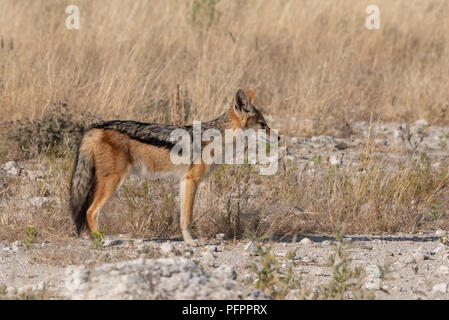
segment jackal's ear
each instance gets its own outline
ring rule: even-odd
[[[235,110],[239,112],[250,112],[250,108],[251,104],[249,99],[248,97],[243,90],[239,89],[236,94],[235,101]]]
[[[251,90],[246,91],[246,94],[251,104],[253,104],[254,100],[255,91],[253,89],[249,89]]]

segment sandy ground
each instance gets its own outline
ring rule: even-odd
[[[140,257],[155,258],[179,256],[188,257],[204,268],[206,272],[219,268],[227,270],[229,278],[234,278],[243,286],[253,287],[257,277],[250,267],[260,261],[254,245],[248,239],[236,242],[220,240],[204,242],[195,247],[189,247],[181,241],[172,240],[131,239],[123,237],[107,237],[104,249],[91,249],[89,239],[72,240],[64,243],[33,243],[27,249],[21,242],[8,243],[2,242],[0,246],[0,283],[4,284],[5,295],[16,295],[30,288],[36,291],[45,290],[49,297],[71,299],[70,293],[67,289],[65,281],[67,268],[72,265],[90,268],[106,263],[134,259]],[[366,275],[363,279],[364,289],[372,289],[377,299],[449,299],[449,247],[439,241],[440,230],[438,235],[434,234],[376,236],[356,235],[344,237],[352,268],[359,265]],[[302,283],[313,293],[332,279],[332,269],[329,263],[329,258],[337,244],[333,237],[313,235],[306,239],[300,237],[296,243],[275,241],[262,245],[271,247],[271,253],[277,258],[280,265],[286,268],[295,261],[294,273],[302,276]],[[292,299],[297,298],[297,292],[293,290],[287,297]],[[287,253],[297,251],[292,260]],[[383,269],[388,271],[383,275]]]

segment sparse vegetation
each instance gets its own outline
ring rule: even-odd
[[[95,117],[89,114],[82,114],[76,117],[69,110],[67,104],[63,103],[56,106],[48,112],[42,118],[18,120],[6,126],[9,128],[7,136],[9,140],[15,142],[14,145],[22,158],[36,157],[42,155],[60,157],[67,157],[69,153],[74,152],[82,133],[86,127]]]
[[[332,280],[327,284],[322,286],[320,294],[321,298],[326,299],[331,299],[344,300],[349,298],[356,299],[373,299],[375,294],[371,291],[364,288],[365,275],[364,270],[360,267],[351,265],[351,260],[348,255],[348,245],[344,242],[341,226],[336,235],[337,245],[334,249],[334,253],[331,254],[329,260],[329,264],[332,269]]]
[[[221,15],[221,13],[216,7],[221,0],[193,0],[191,7],[191,20],[194,26],[202,28],[210,28],[214,22],[217,22]]]
[[[257,248],[258,262],[253,264],[251,267],[251,271],[257,276],[255,287],[276,299],[285,299],[291,290],[297,290],[298,294],[298,298],[304,298],[306,294],[306,289],[302,284],[301,279],[301,275],[296,274],[295,270],[296,264],[294,260],[295,252],[287,254],[290,259],[289,265],[286,269],[282,268],[275,256],[271,253],[272,247],[268,244],[263,245],[263,238],[260,238],[253,235],[252,238]]]
[[[32,226],[28,226],[25,231],[26,233],[26,238],[23,243],[24,243],[25,246],[28,247],[32,244],[34,240],[37,236],[38,234],[36,228]]]
[[[91,233],[92,239],[91,238],[92,242],[91,248],[100,249],[102,249],[104,245],[104,234],[102,231],[98,230],[99,231],[93,232]]]

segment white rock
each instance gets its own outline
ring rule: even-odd
[[[24,246],[22,245],[24,244],[20,241],[14,241],[13,244],[13,246],[20,247]]]
[[[86,281],[87,281],[89,275],[89,271],[87,269],[84,265],[78,266],[71,265],[67,267],[65,272],[66,276],[65,283],[66,288],[69,292],[73,292],[86,289],[87,285]]]
[[[303,238],[299,243],[299,244],[304,246],[308,246],[314,243],[313,242],[313,241],[308,238]]]
[[[17,291],[16,288],[10,286],[8,287],[7,287],[5,291],[6,295],[11,296],[15,295]]]
[[[368,278],[365,283],[365,288],[369,290],[376,290],[380,289],[380,285],[381,283],[380,279],[376,278]]]
[[[446,250],[446,246],[443,244],[441,243],[437,245],[432,251],[433,254],[438,254],[444,252]]]
[[[311,263],[312,261],[312,259],[310,257],[306,256],[302,258],[301,257],[301,261],[305,263]]]
[[[251,255],[257,254],[257,249],[256,245],[254,245],[253,241],[250,241],[249,243],[245,245],[244,250],[245,251],[249,253]]]
[[[415,251],[412,255],[413,257],[416,261],[420,261],[427,260],[429,257],[425,254],[419,251]]]
[[[216,259],[216,257],[213,253],[209,251],[206,251],[202,253],[202,257],[206,259]]]
[[[166,254],[168,254],[172,252],[173,248],[173,246],[169,243],[165,242],[161,244],[160,249],[161,253]]]
[[[338,166],[342,165],[343,162],[342,157],[335,155],[331,155],[329,158],[329,163],[333,166]]]
[[[245,274],[243,277],[245,283],[250,284],[248,283],[253,283],[254,281],[254,275],[252,274],[247,273],[249,274]]]
[[[367,277],[374,279],[377,279],[381,277],[381,272],[380,268],[376,265],[368,265],[365,269],[365,270]]]
[[[345,243],[349,243],[353,242],[353,239],[350,237],[344,237],[343,240]]]
[[[216,252],[218,251],[218,247],[215,245],[206,245],[205,248],[211,252]]]
[[[144,242],[144,240],[142,239],[137,239],[133,241],[133,244],[137,246],[141,246]]]
[[[444,265],[442,265],[437,268],[437,273],[442,275],[446,275],[449,274],[449,267]]]
[[[415,121],[414,124],[416,126],[422,127],[426,127],[428,126],[428,122],[426,120],[422,119]]]
[[[16,176],[20,174],[20,170],[17,165],[18,164],[14,161],[10,161],[6,163],[5,163],[2,169],[5,171],[7,175],[12,176]]]
[[[233,280],[236,280],[237,276],[237,274],[235,270],[232,266],[222,265],[218,267],[216,271],[218,276],[221,276],[220,275]]]
[[[123,243],[123,241],[118,239],[104,239],[103,242],[103,247],[109,247],[119,245]]]
[[[41,291],[45,290],[46,286],[47,285],[43,282],[40,282],[38,283],[32,287],[32,290],[35,291]]]
[[[227,240],[228,238],[227,234],[225,233],[219,233],[215,235],[216,239],[221,240]]]
[[[438,293],[445,294],[447,292],[448,288],[448,284],[446,283],[441,283],[433,286],[432,291],[434,293]]]
[[[70,291],[70,296],[74,299],[151,299],[163,300],[183,299],[234,299],[236,291],[239,287],[236,281],[217,276],[217,272],[206,273],[191,260],[179,257],[160,259],[139,259],[115,263],[105,264],[90,270],[87,277],[83,278],[78,288]],[[256,295],[259,299],[268,297],[259,291]]]
[[[446,231],[439,229],[436,231],[435,232],[435,236],[440,237],[444,236],[446,233]]]
[[[331,241],[327,240],[324,240],[322,243],[322,245],[327,246],[331,245]]]

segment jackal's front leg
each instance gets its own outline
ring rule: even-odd
[[[184,241],[191,244],[195,243],[191,234],[191,227],[194,201],[198,183],[193,180],[194,179],[186,178],[180,181],[180,185],[180,218],[181,228]]]

